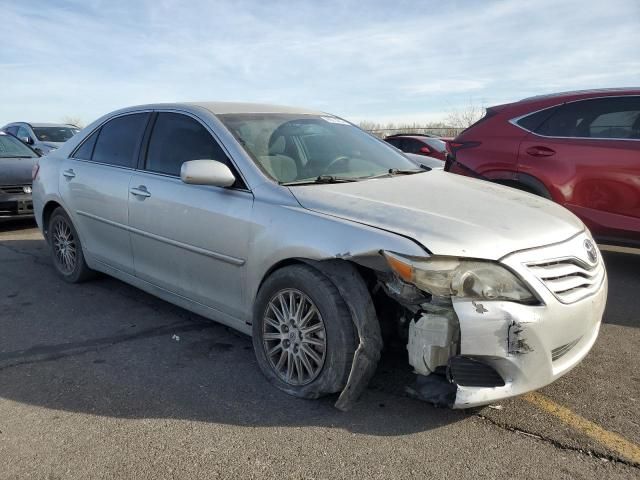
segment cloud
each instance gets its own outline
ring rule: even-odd
[[[590,4],[588,9],[579,1],[499,2],[424,2],[422,6],[401,0],[393,3],[344,1],[306,2],[282,1],[217,1],[195,0],[186,4],[175,0],[49,1],[4,4],[0,75],[2,79],[0,123],[19,119],[58,120],[67,115],[81,116],[86,122],[120,106],[159,101],[215,99],[296,104],[328,110],[348,118],[433,118],[434,112],[445,112],[478,98],[489,105],[556,90],[632,85],[640,80],[640,64],[635,47],[640,44],[640,5],[634,0]]]

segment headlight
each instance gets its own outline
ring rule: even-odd
[[[476,300],[503,300],[524,303],[532,303],[538,301],[523,282],[516,277],[512,272],[495,262],[442,256],[424,257],[407,257],[394,253],[385,251],[383,253],[391,269],[403,280],[435,296],[465,298]]]

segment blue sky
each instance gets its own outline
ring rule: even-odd
[[[253,101],[306,106],[328,111],[352,120],[417,121],[437,120],[470,103],[488,105],[516,100],[530,95],[574,89],[640,85],[640,0],[579,1],[539,0],[533,2],[515,1],[312,1],[109,0],[32,0],[28,1],[0,0],[0,125],[12,120],[59,121],[68,116],[78,117],[86,123],[114,109],[135,104],[166,101],[213,100]]]

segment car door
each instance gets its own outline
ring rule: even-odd
[[[150,114],[148,111],[119,116],[110,120],[92,133],[63,163],[59,183],[60,193],[79,233],[83,246],[90,258],[126,273],[133,275],[133,261],[130,238],[128,230],[128,211],[129,183],[137,161],[138,152]]]
[[[640,96],[623,96],[583,100],[566,104],[560,107],[521,142],[519,150],[519,171],[533,175],[547,185],[554,197],[579,216],[601,237],[617,237],[631,235],[640,239]]]
[[[227,188],[183,183],[180,178],[180,169],[183,161],[205,159],[224,162],[234,171],[236,178],[240,178],[224,151],[208,129],[194,117],[178,112],[158,112],[149,138],[143,165],[132,177],[129,199],[129,220],[132,233],[132,244],[136,276],[156,286],[239,318],[243,309],[243,279],[249,242],[250,218],[254,198],[240,179],[233,187]]]

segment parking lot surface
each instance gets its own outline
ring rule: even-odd
[[[249,338],[105,276],[81,285],[67,285],[55,276],[44,240],[31,222],[0,224],[0,479],[47,478],[308,478],[640,478],[640,256],[618,253],[605,253],[610,285],[605,321],[595,347],[582,364],[560,380],[537,393],[469,412],[438,409],[409,397],[404,390],[413,378],[400,353],[387,353],[372,383],[352,412],[342,413],[333,407],[334,398],[306,401],[293,398],[273,389],[259,373]]]

